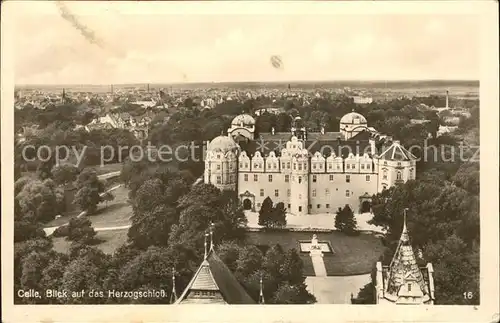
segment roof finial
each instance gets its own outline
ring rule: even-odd
[[[400,240],[403,241],[407,241],[409,240],[409,236],[408,236],[406,220],[407,212],[409,209],[410,208],[406,208],[402,211],[404,211],[403,218],[403,228]]]
[[[204,244],[204,258],[206,261],[207,257],[207,241],[208,233],[205,233]]]
[[[213,230],[214,224],[212,221],[210,224],[210,251],[213,251],[214,244],[213,241]]]
[[[260,287],[259,300],[259,304],[265,304],[265,302],[263,292],[263,276],[261,271],[260,276]]]
[[[175,269],[176,268],[172,267],[172,291],[170,299],[170,304],[176,303],[174,302],[177,301],[176,289],[175,280]]]
[[[356,109],[352,108],[352,112],[355,112],[355,110]]]

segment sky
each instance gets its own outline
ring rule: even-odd
[[[257,11],[207,14],[168,11],[164,5],[160,11],[151,3],[146,12],[139,12],[135,2],[121,3],[109,3],[105,7],[91,4],[85,8],[75,2],[60,3],[50,2],[36,4],[18,1],[24,8],[16,11],[14,34],[15,84],[98,84],[254,81],[319,80],[400,80],[457,79],[478,80],[480,76],[480,17],[475,15],[451,14],[441,15],[430,12],[423,14],[346,14],[313,12],[289,14],[284,12]],[[279,56],[283,63],[280,69],[270,64],[273,55]]]

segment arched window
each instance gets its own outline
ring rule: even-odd
[[[300,184],[302,182],[302,178],[300,175],[298,178],[298,183]]]
[[[409,174],[409,179],[413,179],[413,169],[410,169]]]
[[[396,176],[397,180],[401,180],[402,178],[402,174],[399,170],[397,173],[397,178]]]
[[[387,170],[383,170],[383,179],[386,180],[387,180]]]

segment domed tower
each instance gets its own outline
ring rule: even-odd
[[[307,149],[304,149],[303,141],[299,141],[294,135],[287,144],[287,150],[291,153],[292,159],[292,165],[290,189],[291,195],[290,197],[291,207],[290,213],[298,215],[303,215],[308,214],[309,196],[309,158]]]
[[[228,130],[228,134],[236,141],[249,140],[253,140],[254,138],[256,121],[251,115],[247,114],[243,114],[235,117],[232,121],[231,126]]]
[[[240,148],[239,147],[232,137],[222,135],[215,138],[208,144],[205,162],[204,182],[212,184],[222,190],[236,190],[237,182],[237,161]]]
[[[366,118],[362,114],[357,113],[353,111],[343,116],[340,121],[340,131],[345,140],[347,140],[355,136],[359,133],[367,129],[368,127]]]

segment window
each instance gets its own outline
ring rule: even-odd
[[[365,169],[365,165],[363,164],[361,164],[361,169],[364,170]]]
[[[304,163],[304,170],[307,170],[307,163]]]
[[[401,162],[397,162],[397,166],[400,167],[401,166]]]
[[[271,182],[272,182],[273,178],[272,179],[272,175],[268,175],[268,181]]]
[[[244,181],[248,181],[248,174],[244,174]]]
[[[326,208],[330,208],[330,204],[326,204]]]
[[[291,191],[289,188],[287,191],[287,196],[290,197],[291,195]]]
[[[340,170],[341,168],[341,167],[338,163],[337,165],[337,170]]]
[[[290,169],[290,162],[287,162],[287,169]]]
[[[254,169],[260,168],[259,167],[259,165],[255,163],[254,164]]]
[[[221,184],[221,176],[217,176],[217,184]]]
[[[293,169],[296,170],[297,166],[297,165],[295,162],[293,165]]]
[[[346,164],[346,169],[350,169],[350,164]]]
[[[329,164],[328,167],[330,169],[334,168],[333,167],[333,164]]]
[[[383,170],[383,179],[386,180],[387,180],[387,170]]]
[[[408,287],[408,292],[411,292],[411,285],[409,282]]]
[[[273,168],[276,169],[278,168],[278,164],[277,163],[273,163]]]
[[[413,169],[410,169],[409,174],[409,179],[413,179]]]
[[[315,175],[313,175],[313,182],[316,182],[317,180],[317,176]]]
[[[316,197],[316,191],[314,188],[312,191],[312,196],[315,197]]]
[[[298,165],[298,170],[302,170],[302,165],[300,162]]]
[[[229,166],[229,169],[232,170],[233,169],[233,165],[232,162]]]
[[[348,190],[346,190],[346,197],[350,197],[350,191]]]
[[[258,180],[258,175],[256,174],[254,174],[254,182],[257,182]]]
[[[350,183],[350,175],[346,175],[346,183]]]
[[[330,195],[330,191],[327,187],[327,189],[325,189],[325,195],[328,196]]]
[[[399,180],[403,179],[402,178],[402,174],[399,170],[397,173],[396,179]]]
[[[370,182],[370,175],[366,175],[366,181],[369,182]]]
[[[289,182],[289,175],[285,175],[285,182]]]
[[[285,169],[285,163],[283,161],[282,165],[282,169]]]
[[[260,189],[260,196],[263,197],[264,195],[264,189]]]
[[[320,209],[321,208],[321,204],[317,204],[317,209]]]
[[[292,208],[291,207],[291,204],[288,204],[288,209]]]
[[[330,181],[334,181],[334,175],[329,175],[329,179]]]
[[[247,163],[245,163],[245,168],[248,168],[249,166],[249,164]]]
[[[299,213],[300,212],[302,212],[302,208],[300,205],[298,208]]]
[[[275,190],[275,197],[278,197],[279,195],[279,190]]]
[[[302,182],[302,178],[300,175],[298,178],[298,183],[300,184]]]
[[[314,162],[313,166],[313,169],[316,169],[316,164]]]
[[[371,169],[371,164],[367,164],[367,169]]]
[[[221,165],[217,165],[217,170],[221,170]]]
[[[387,165],[387,161],[384,161],[384,165]]]
[[[355,166],[357,165],[353,164],[351,166],[352,169],[355,169]]]
[[[239,167],[242,168],[243,168],[243,163],[239,163]]]
[[[308,209],[312,209],[312,205],[310,204],[308,204]]]
[[[302,199],[302,194],[299,194],[299,199]]]

